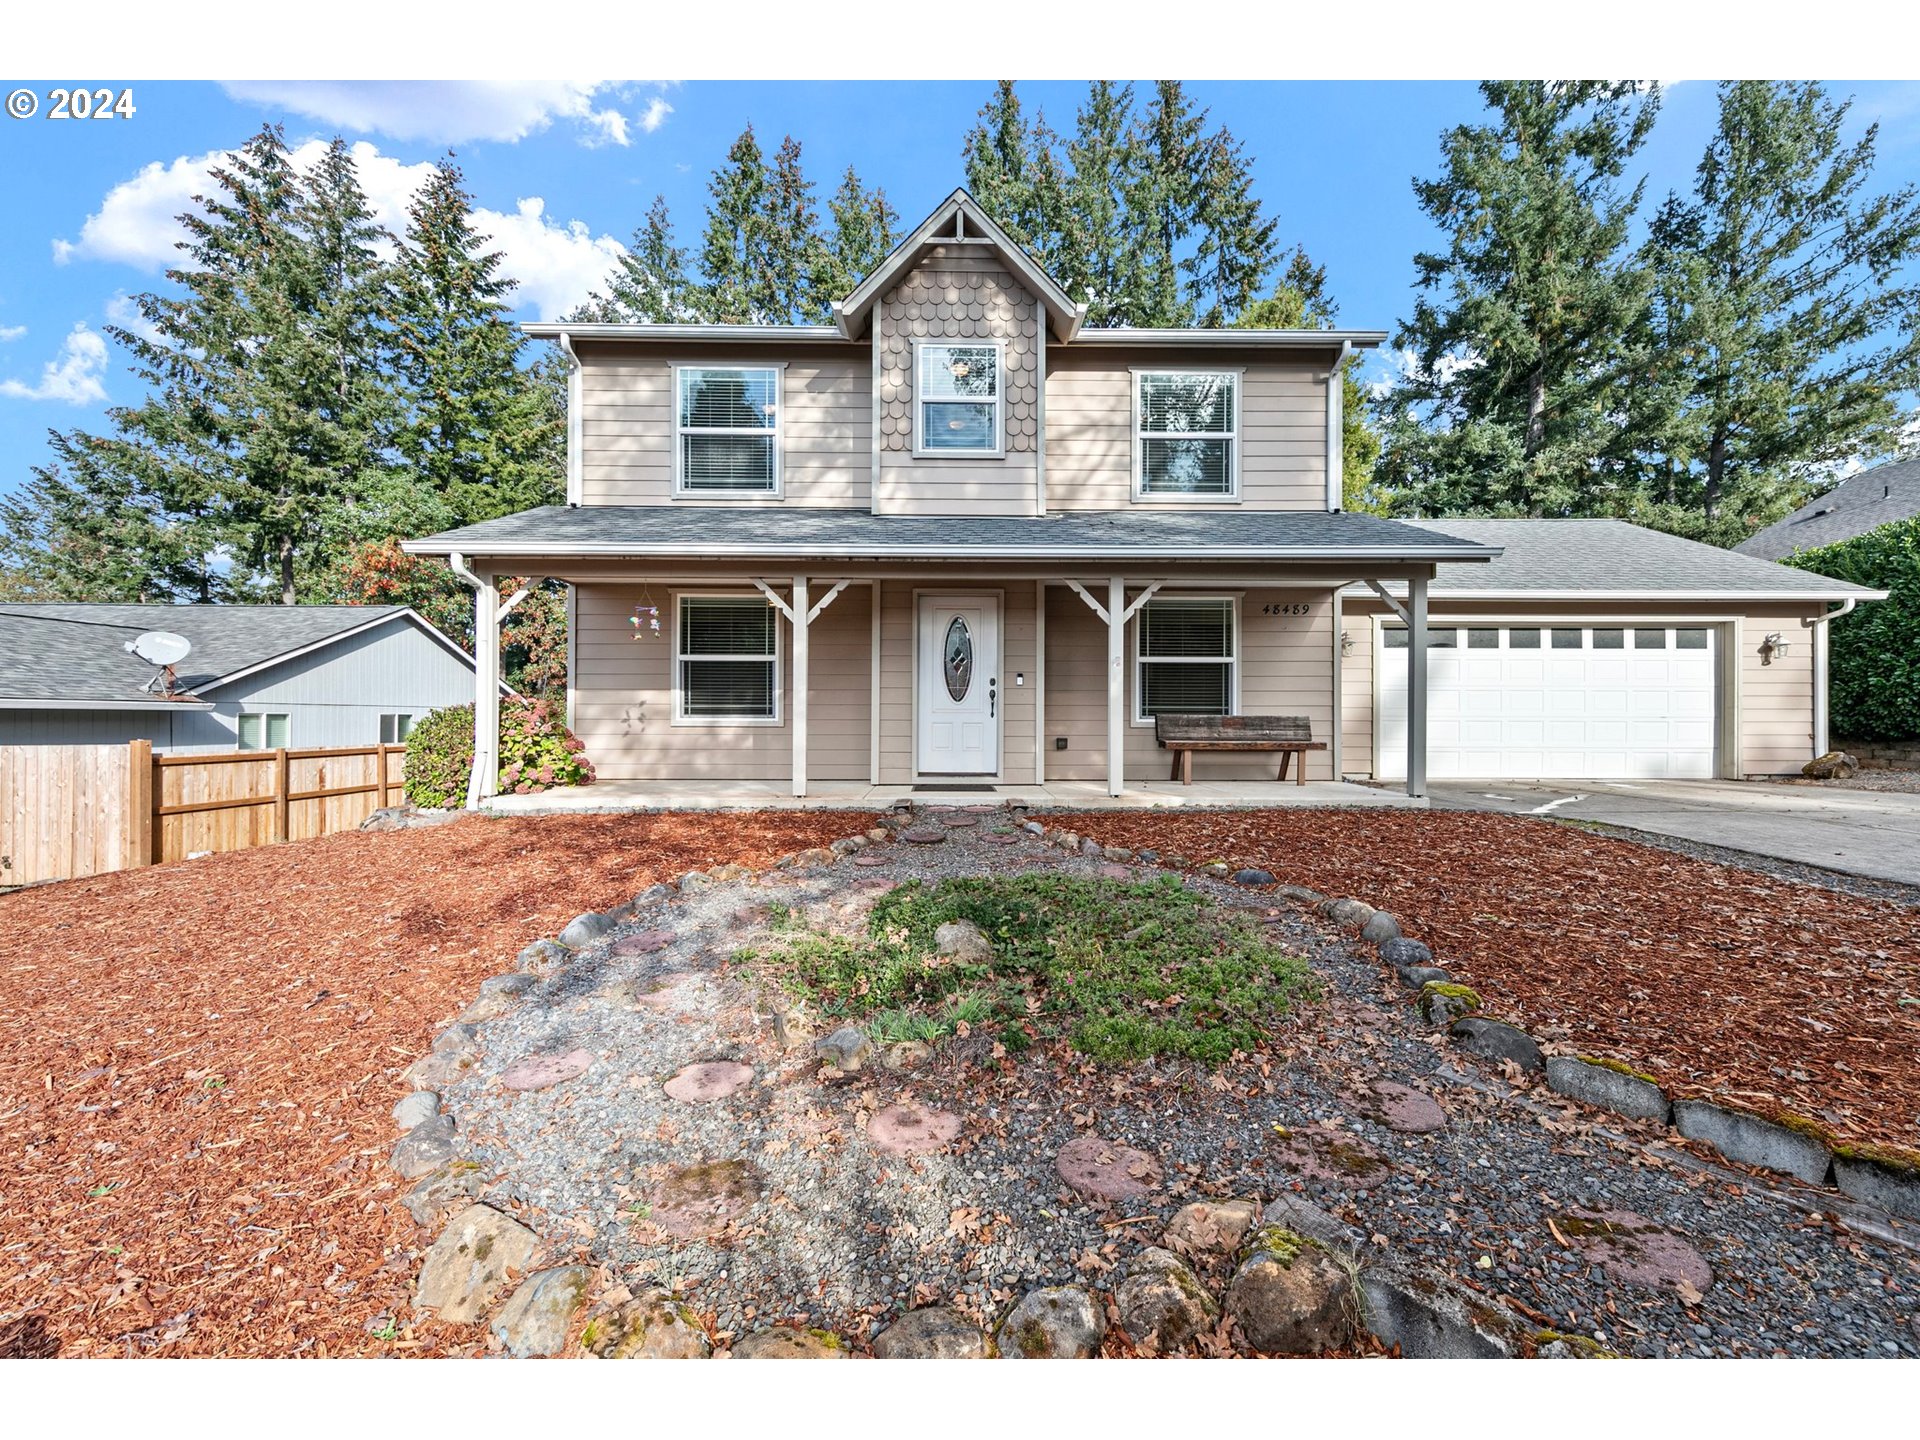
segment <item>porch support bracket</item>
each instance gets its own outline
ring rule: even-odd
[[[807,613],[807,624],[810,625],[838,596],[852,582],[846,579],[840,579],[832,587]]]
[[[518,590],[499,607],[496,619],[503,622],[531,593],[530,588],[524,587]]]
[[[1095,614],[1103,624],[1110,623],[1110,617],[1107,609],[1081,584],[1070,577],[1065,577],[1065,583]]]
[[[755,578],[751,582],[766,598],[771,605],[790,623],[797,627],[802,623],[797,619],[795,610],[774,590],[765,581]]]
[[[1404,624],[1410,621],[1408,610],[1402,603],[1389,593],[1379,581],[1368,578],[1365,583],[1389,608]]]

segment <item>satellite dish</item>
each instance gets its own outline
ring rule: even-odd
[[[191,643],[184,637],[173,632],[153,631],[144,633],[127,643],[125,648],[139,658],[155,666],[170,667],[185,659],[191,650]]]

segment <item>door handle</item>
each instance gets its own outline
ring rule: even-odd
[[[989,718],[994,718],[997,713],[997,677],[989,679]]]

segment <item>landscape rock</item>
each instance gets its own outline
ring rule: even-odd
[[[423,1055],[404,1070],[401,1078],[416,1089],[443,1089],[459,1081],[477,1062],[477,1054],[456,1054],[443,1052]]]
[[[1226,1294],[1225,1313],[1236,1322],[1249,1347],[1268,1355],[1315,1355],[1348,1344],[1352,1334],[1352,1285],[1346,1270],[1314,1241],[1277,1226],[1268,1226],[1254,1232],[1248,1257],[1236,1272]]]
[[[397,1128],[404,1132],[410,1132],[421,1124],[438,1116],[440,1112],[440,1098],[435,1092],[422,1090],[413,1092],[403,1098],[394,1106],[392,1114]]]
[[[1511,1319],[1473,1292],[1426,1272],[1410,1273],[1382,1267],[1369,1267],[1361,1272],[1359,1286],[1364,1306],[1365,1326],[1384,1346],[1397,1347],[1403,1357],[1414,1359],[1508,1358],[1515,1353],[1517,1336]]]
[[[935,930],[934,944],[937,955],[967,963],[988,963],[994,958],[994,951],[991,941],[975,922],[965,919],[957,919],[941,925]]]
[[[1714,1285],[1714,1273],[1696,1247],[1687,1238],[1638,1214],[1623,1210],[1578,1208],[1554,1222],[1557,1229],[1590,1262],[1601,1266],[1608,1276],[1622,1284],[1677,1293],[1696,1298]]]
[[[1382,963],[1399,968],[1432,966],[1434,956],[1430,948],[1425,942],[1398,935],[1379,943],[1378,954]]]
[[[681,894],[688,894],[711,886],[717,882],[707,872],[692,870],[678,877],[676,884]]]
[[[675,939],[674,933],[663,929],[648,929],[616,941],[610,950],[613,955],[622,958],[630,958],[658,952],[671,946]]]
[[[886,1068],[892,1070],[911,1069],[929,1061],[934,1053],[931,1045],[921,1041],[903,1041],[890,1044],[883,1050],[881,1062]]]
[[[1748,1113],[1727,1109],[1697,1100],[1677,1100],[1672,1105],[1672,1123],[1683,1137],[1708,1143],[1730,1160],[1788,1174],[1811,1184],[1824,1184],[1832,1162],[1828,1147],[1818,1139]]]
[[[631,905],[634,910],[653,905],[660,904],[672,899],[677,892],[671,884],[656,882],[634,896]]]
[[[358,827],[362,832],[384,832],[407,828],[409,811],[406,807],[381,807],[372,812]]]
[[[1392,1166],[1385,1156],[1359,1137],[1347,1131],[1314,1125],[1291,1130],[1276,1129],[1272,1142],[1278,1160],[1303,1180],[1348,1189],[1370,1190],[1386,1178]]]
[[[468,1324],[480,1320],[506,1287],[510,1272],[525,1270],[539,1243],[535,1232],[490,1206],[475,1203],[457,1215],[427,1253],[416,1286],[415,1305],[450,1323]]]
[[[869,844],[864,836],[849,836],[834,840],[829,847],[836,855],[849,855],[864,849]]]
[[[1449,1030],[1449,1036],[1455,1044],[1468,1053],[1494,1060],[1512,1060],[1524,1069],[1537,1071],[1543,1068],[1543,1060],[1538,1044],[1524,1032],[1504,1023],[1479,1017],[1468,1017],[1454,1021]]]
[[[1230,875],[1232,867],[1221,861],[1209,861],[1197,867],[1198,872],[1212,878],[1225,879]]]
[[[705,1103],[728,1097],[749,1083],[755,1074],[752,1066],[733,1061],[707,1061],[686,1065],[662,1086],[664,1093],[672,1099],[687,1103]]]
[[[1468,987],[1445,982],[1428,981],[1422,987],[1415,1005],[1421,1018],[1431,1025],[1443,1025],[1479,1009],[1480,1003],[1478,995]]]
[[[957,1138],[962,1128],[962,1117],[956,1113],[928,1109],[910,1101],[890,1105],[877,1112],[868,1124],[868,1136],[875,1148],[885,1154],[902,1155],[931,1153],[945,1148]]]
[[[909,1312],[873,1338],[873,1352],[876,1359],[982,1359],[987,1354],[985,1337],[977,1326],[953,1309],[942,1306],[930,1306]]]
[[[1132,861],[1135,857],[1133,850],[1125,846],[1113,845],[1104,846],[1101,853],[1105,860],[1116,863],[1124,863]]]
[[[1318,1243],[1330,1252],[1354,1249],[1365,1238],[1354,1228],[1297,1193],[1283,1193],[1268,1204],[1260,1220],[1264,1226],[1275,1226]]]
[[[1070,1187],[1086,1197],[1109,1201],[1135,1198],[1146,1194],[1161,1182],[1161,1166],[1150,1154],[1087,1132],[1063,1147],[1056,1161],[1056,1169]]]
[[[581,1336],[582,1349],[590,1356],[606,1359],[707,1359],[712,1353],[711,1341],[691,1308],[662,1290],[650,1288],[615,1307],[590,1318]]]
[[[1200,1331],[1210,1330],[1218,1320],[1219,1306],[1190,1268],[1171,1251],[1149,1247],[1127,1264],[1125,1277],[1113,1292],[1121,1327],[1135,1345],[1164,1355],[1184,1349]]]
[[[756,1332],[734,1343],[731,1352],[734,1359],[845,1359],[850,1355],[846,1345],[839,1336],[829,1331],[816,1329],[800,1330],[784,1327],[776,1327]]]
[[[1834,1175],[1838,1188],[1855,1200],[1872,1205],[1907,1220],[1920,1221],[1920,1170],[1910,1165],[1890,1163],[1866,1156],[1836,1154],[1833,1159]]]
[[[1377,910],[1361,925],[1360,935],[1362,939],[1377,946],[1402,938],[1400,925],[1396,918],[1388,912]]]
[[[450,1216],[466,1208],[479,1194],[485,1185],[485,1175],[479,1166],[470,1162],[455,1161],[420,1179],[403,1198],[403,1204],[416,1223],[426,1230],[435,1230]]]
[[[1410,990],[1421,991],[1430,983],[1448,984],[1453,982],[1450,973],[1442,968],[1422,965],[1397,968],[1396,973],[1402,985]]]
[[[608,912],[587,912],[578,916],[563,929],[558,937],[559,944],[571,951],[578,951],[602,939],[614,929],[617,922]]]
[[[1351,898],[1342,898],[1323,902],[1319,908],[1321,913],[1336,925],[1362,927],[1375,912],[1373,907],[1360,900]]]
[[[1079,853],[1090,858],[1098,858],[1102,855],[1103,847],[1095,840],[1089,837],[1082,837],[1079,846]]]
[[[1309,887],[1290,885],[1279,885],[1274,892],[1274,896],[1310,906],[1319,906],[1327,902],[1327,898],[1323,893]]]
[[[593,1271],[582,1266],[566,1266],[537,1273],[521,1284],[490,1325],[491,1332],[510,1355],[522,1358],[558,1355],[564,1348],[573,1317],[585,1305]]]
[[[673,1170],[653,1194],[649,1220],[679,1240],[694,1239],[718,1233],[750,1210],[759,1198],[763,1186],[759,1173],[744,1159],[702,1162]]]
[[[434,1054],[466,1056],[477,1054],[481,1046],[474,1025],[456,1022],[442,1030],[433,1038],[430,1049]]]
[[[892,832],[884,827],[876,826],[865,832],[866,838],[873,843],[883,843],[892,838]]]
[[[1376,1080],[1371,1087],[1370,1108],[1382,1124],[1399,1133],[1408,1134],[1434,1133],[1447,1128],[1447,1113],[1431,1095],[1396,1082]]]
[[[1801,771],[1804,777],[1820,780],[1853,778],[1858,772],[1860,766],[1854,755],[1841,751],[1830,751],[1804,764]]]
[[[576,1078],[592,1067],[594,1056],[583,1048],[565,1052],[528,1055],[513,1062],[498,1076],[502,1088],[515,1091],[530,1091],[546,1089]]]
[[[1244,868],[1234,872],[1231,878],[1235,884],[1250,887],[1267,886],[1275,883],[1275,877],[1267,870],[1255,868]]]
[[[1097,1354],[1105,1329],[1099,1308],[1087,1291],[1074,1285],[1033,1289],[1017,1303],[996,1328],[994,1336],[998,1357],[1012,1359],[1089,1358]]]
[[[872,1055],[873,1045],[866,1032],[855,1026],[843,1026],[816,1042],[814,1048],[816,1055],[836,1069],[849,1073],[860,1070]]]
[[[572,953],[552,939],[541,939],[533,942],[519,952],[516,963],[520,971],[537,976],[547,975],[567,964]]]
[[[1659,1085],[1651,1079],[1587,1060],[1565,1056],[1552,1056],[1545,1060],[1547,1084],[1555,1092],[1589,1105],[1631,1118],[1653,1120],[1665,1125],[1670,1117],[1669,1101]]]
[[[454,1140],[455,1126],[451,1116],[437,1113],[412,1127],[392,1149],[389,1164],[404,1179],[413,1180],[424,1176],[450,1163],[455,1157]]]
[[[1232,1199],[1224,1201],[1199,1201],[1183,1206],[1169,1223],[1164,1238],[1168,1247],[1181,1253],[1198,1256],[1234,1254],[1239,1251],[1247,1235],[1261,1216],[1258,1202],[1250,1199]]]

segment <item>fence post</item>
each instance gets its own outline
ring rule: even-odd
[[[388,766],[387,759],[388,745],[384,742],[378,742],[376,756],[378,788],[378,808],[387,808],[389,797]]]
[[[151,741],[143,739],[129,741],[126,812],[127,824],[125,861],[127,868],[142,868],[155,863],[156,793]]]
[[[287,750],[283,747],[274,751],[275,771],[275,841],[286,842],[290,837],[290,763]]]

